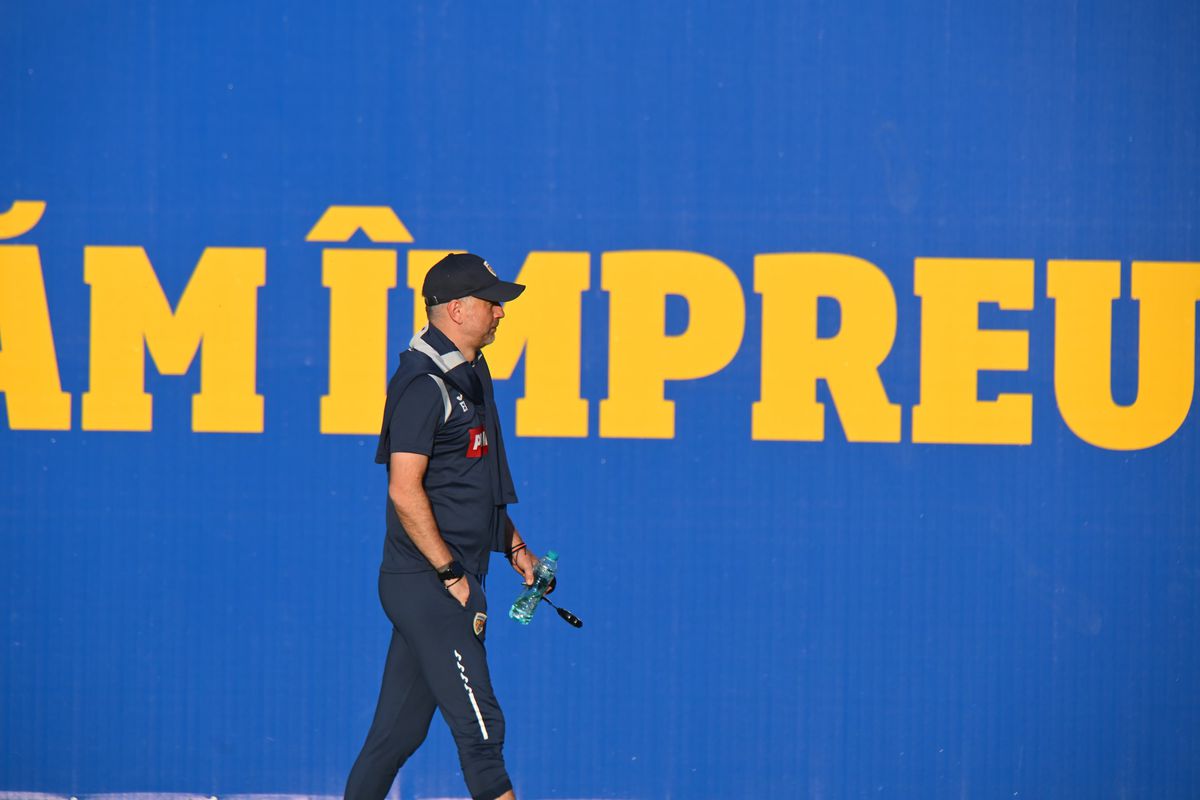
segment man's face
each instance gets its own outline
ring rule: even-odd
[[[499,322],[504,316],[504,311],[501,303],[486,300],[471,296],[461,298],[462,308],[461,330],[471,341],[476,343],[476,347],[482,347],[493,342]]]

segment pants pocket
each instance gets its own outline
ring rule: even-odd
[[[476,603],[477,595],[481,595],[482,591],[475,580],[470,573],[464,573],[462,580],[467,581],[469,590],[469,594],[467,602],[465,606],[460,603],[444,582],[437,578],[436,574],[433,575],[433,579],[436,583],[440,592],[460,611],[469,611]]]

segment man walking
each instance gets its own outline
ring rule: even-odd
[[[526,583],[532,583],[535,560],[507,515],[507,505],[518,502],[505,455],[489,370],[480,349],[494,340],[505,302],[518,298],[525,286],[500,280],[484,259],[470,254],[450,254],[433,266],[422,287],[430,323],[411,342],[389,384],[376,462],[388,465],[387,530],[379,582],[380,603],[394,626],[377,707],[368,736],[347,780],[346,799],[385,798],[399,769],[424,740],[435,709],[440,708],[456,742],[467,787],[476,800],[515,797],[503,760],[504,720],[490,682],[484,643],[487,612],[483,586],[491,551],[503,552]]]

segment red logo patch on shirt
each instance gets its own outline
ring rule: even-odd
[[[479,427],[470,429],[468,433],[468,449],[466,455],[469,458],[480,458],[488,452],[488,444],[485,427]]]

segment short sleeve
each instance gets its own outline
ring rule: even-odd
[[[409,383],[398,400],[389,421],[390,452],[409,452],[428,456],[432,454],[435,434],[445,417],[445,404],[440,387],[430,375],[422,375]]]

